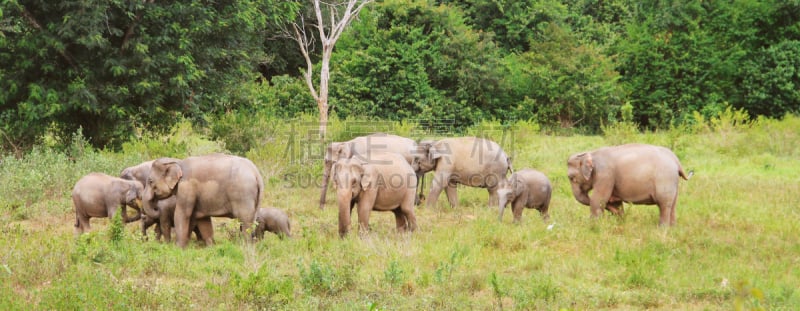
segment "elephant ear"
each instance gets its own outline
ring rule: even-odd
[[[352,169],[355,176],[359,176],[360,183],[361,189],[368,189],[376,184],[375,183],[374,176],[374,172],[366,167],[364,167],[368,165],[363,164],[361,165],[353,165]]]
[[[137,181],[131,181],[125,183],[128,187],[126,191],[125,198],[125,202],[131,202],[138,198],[142,197],[143,190],[143,186]]]
[[[510,182],[514,190],[514,193],[515,197],[518,196],[524,192],[525,188],[525,183],[521,180],[520,179],[518,175],[514,174],[513,174]]]
[[[586,181],[590,180],[591,175],[594,168],[593,160],[591,154],[592,153],[586,153],[586,154],[581,162],[581,173]]]
[[[174,191],[174,190],[178,183],[181,179],[183,175],[182,170],[177,161],[171,160],[161,160],[153,163],[153,167],[162,166],[164,169],[163,177],[164,181],[167,185],[170,191]]]
[[[328,162],[332,162],[336,160],[334,159],[338,160],[340,152],[342,147],[342,143],[336,142],[335,142],[328,144],[325,156],[325,161]]]

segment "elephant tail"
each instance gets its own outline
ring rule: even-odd
[[[683,178],[684,180],[688,180],[694,175],[694,171],[692,170],[690,170],[688,174],[685,173],[682,167],[679,167],[679,176]]]

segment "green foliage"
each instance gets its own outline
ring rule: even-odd
[[[392,286],[394,287],[397,286],[405,281],[405,277],[403,268],[402,268],[397,260],[391,260],[388,265],[384,272],[384,280]]]
[[[245,302],[258,309],[268,309],[276,305],[283,305],[293,300],[294,294],[294,283],[289,278],[279,278],[270,272],[271,266],[264,264],[255,273],[250,273],[244,277],[238,275],[234,275],[231,281],[232,290],[237,301]]]
[[[3,146],[27,147],[31,145],[53,125],[57,133],[70,133],[81,127],[94,146],[117,146],[126,140],[137,127],[167,129],[183,114],[193,120],[201,120],[204,114],[215,111],[219,102],[238,101],[235,90],[243,81],[254,80],[254,66],[262,57],[261,44],[267,20],[293,14],[287,5],[274,6],[271,1],[222,1],[209,5],[201,1],[151,2],[141,1],[130,3],[118,1],[97,0],[93,1],[63,1],[56,5],[43,1],[4,1],[1,8],[9,23],[15,25],[3,33],[0,52],[0,88],[5,90],[0,98],[0,129],[3,133]]]
[[[300,279],[300,283],[305,291],[310,294],[317,295],[333,295],[341,289],[340,286],[339,279],[332,267],[312,259],[307,268],[303,264],[298,264]]]
[[[121,208],[111,219],[110,225],[108,229],[109,239],[113,245],[117,246],[124,240],[125,236],[124,231],[124,227],[125,223],[123,222]]]
[[[427,1],[393,0],[375,4],[372,11],[362,12],[362,22],[352,25],[352,29],[340,40],[333,61],[338,64],[334,69],[331,104],[339,117],[368,116],[394,120],[421,120],[428,123],[447,122],[460,129],[492,114],[502,118],[505,104],[505,88],[502,81],[503,69],[498,62],[497,50],[489,38],[470,29],[459,12],[443,6],[435,6]]]

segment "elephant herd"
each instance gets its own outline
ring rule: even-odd
[[[519,222],[524,208],[537,209],[544,220],[548,221],[552,186],[547,176],[533,168],[514,171],[509,157],[497,143],[484,138],[466,137],[418,141],[390,134],[376,133],[343,142],[332,142],[326,148],[319,207],[324,209],[329,180],[333,180],[336,189],[340,237],[346,236],[350,228],[352,210],[357,206],[359,230],[369,230],[369,216],[372,211],[391,211],[395,215],[397,230],[401,232],[414,231],[417,225],[414,209],[419,203],[425,174],[431,171],[433,177],[426,205],[433,209],[443,189],[452,208],[458,205],[457,184],[488,189],[488,206],[498,208],[500,221],[507,205],[511,205],[515,222]],[[171,241],[171,231],[175,228],[177,245],[186,246],[192,232],[208,245],[214,242],[211,217],[226,217],[239,219],[242,231],[260,239],[267,230],[282,237],[291,235],[289,217],[281,209],[260,207],[264,189],[263,180],[256,166],[249,159],[225,154],[213,154],[182,159],[162,158],[123,169],[120,178],[98,173],[87,174],[77,182],[72,193],[76,216],[75,230],[79,233],[89,229],[89,217],[112,217],[121,206],[124,223],[142,219],[142,235],[155,224],[157,237]],[[667,148],[642,144],[629,144],[602,148],[569,156],[567,162],[567,173],[575,200],[590,207],[592,218],[598,217],[605,209],[621,216],[623,202],[658,205],[660,212],[659,225],[674,225],[679,178],[689,179],[675,154]],[[134,218],[127,218],[126,207],[134,208],[139,212]]]

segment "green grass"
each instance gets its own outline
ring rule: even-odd
[[[138,223],[127,225],[121,233],[106,219],[92,219],[93,231],[80,237],[74,237],[74,212],[68,195],[75,180],[92,170],[117,175],[122,168],[159,155],[182,156],[221,150],[225,146],[193,132],[187,141],[184,133],[164,138],[146,138],[126,145],[124,153],[86,149],[78,155],[58,152],[44,146],[19,159],[4,157],[0,170],[0,309],[152,309],[397,310],[532,310],[623,310],[660,309],[667,310],[796,309],[800,304],[800,270],[798,266],[800,219],[800,150],[796,141],[800,119],[790,116],[782,121],[768,120],[714,128],[679,128],[658,133],[636,134],[622,127],[607,129],[605,136],[552,136],[539,134],[535,125],[519,123],[503,145],[514,157],[514,168],[535,167],[549,176],[554,186],[550,231],[534,210],[524,210],[522,224],[512,224],[510,213],[499,223],[495,211],[486,207],[487,193],[484,189],[459,188],[460,208],[450,209],[443,194],[436,209],[417,208],[418,230],[409,236],[395,233],[392,213],[371,213],[371,233],[339,239],[334,191],[330,193],[326,210],[317,209],[318,189],[301,177],[322,172],[317,160],[283,156],[289,135],[264,137],[247,154],[261,169],[266,181],[265,203],[286,210],[291,217],[294,239],[280,240],[273,234],[256,243],[246,243],[237,237],[236,226],[226,219],[215,219],[216,245],[207,248],[196,242],[182,250],[173,245],[141,240]],[[620,142],[644,142],[673,147],[686,169],[696,171],[691,181],[681,181],[677,227],[659,230],[656,206],[627,206],[624,220],[608,215],[592,222],[588,208],[573,200],[565,174],[569,154]],[[502,132],[484,124],[473,130],[503,141]],[[336,126],[334,136],[347,137],[343,126]],[[414,129],[404,124],[402,134],[410,136]],[[153,155],[153,145],[163,150]]]

